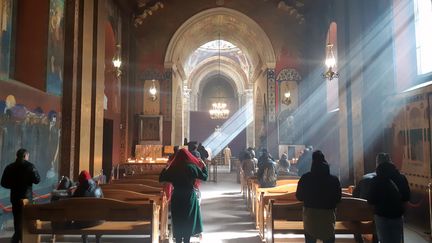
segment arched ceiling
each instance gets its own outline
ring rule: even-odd
[[[191,88],[191,92],[195,94],[200,93],[207,79],[208,81],[211,76],[220,75],[218,74],[225,76],[227,80],[229,80],[231,85],[233,89],[240,93],[244,92],[245,89],[248,89],[248,79],[246,75],[243,71],[238,63],[229,58],[221,57],[220,62],[218,57],[212,57],[207,59],[200,63],[200,65],[196,67],[190,75],[187,81],[187,86]]]
[[[232,60],[238,64],[249,79],[251,72],[251,67],[248,59],[246,55],[237,47],[231,43],[221,40],[215,40],[205,44],[194,51],[189,57],[187,61],[184,66],[184,69],[187,76],[198,66],[207,59],[214,57],[218,58],[221,57],[228,58]]]
[[[266,67],[275,67],[275,57],[273,48],[265,32],[261,29],[259,25],[247,16],[235,10],[224,8],[214,8],[199,13],[189,19],[179,28],[170,41],[165,58],[165,66],[174,65],[185,66],[191,54],[201,46],[206,43],[215,40],[221,39],[230,42],[239,48],[247,58],[250,64],[250,70],[256,70],[259,65]]]

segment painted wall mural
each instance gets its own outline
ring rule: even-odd
[[[11,42],[12,34],[11,36],[12,28],[12,22],[13,4],[13,0],[0,0],[0,79],[6,79],[9,77],[11,50]]]
[[[36,95],[25,100],[18,93],[14,95],[5,95],[0,93],[0,170],[2,174],[7,165],[15,161],[16,157],[16,151],[20,148],[24,148],[28,150],[30,155],[29,161],[33,163],[39,172],[41,177],[41,182],[33,187],[36,199],[40,195],[45,195],[52,190],[54,185],[58,182],[59,155],[60,136],[61,132],[60,125],[60,114],[58,110],[50,110],[45,103],[50,102],[48,106],[59,107],[59,101],[56,105],[54,99],[43,94],[39,95],[48,98],[44,100]],[[0,206],[10,205],[10,190],[0,187]],[[40,99],[40,106],[29,106],[22,103],[35,104],[34,99]],[[0,217],[0,224],[3,224],[8,218],[5,213],[5,217]],[[8,88],[8,85],[1,83],[2,88]],[[44,200],[45,196],[40,199]]]
[[[63,74],[64,62],[64,12],[65,0],[51,0],[50,3],[49,22],[47,63],[47,69],[46,86],[47,92],[60,96],[62,95]]]

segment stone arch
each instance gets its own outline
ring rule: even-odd
[[[170,66],[183,63],[189,54],[203,44],[210,41],[218,39],[220,34],[221,38],[234,44],[245,51],[253,66],[257,67],[260,63],[265,66],[271,68],[275,67],[276,60],[274,51],[270,40],[265,32],[256,22],[246,15],[236,10],[220,7],[203,11],[193,16],[186,21],[182,25],[175,33],[171,39],[166,52],[165,59],[165,66]]]
[[[220,70],[219,69],[219,61],[218,57],[212,57],[202,62],[191,74],[188,80],[188,87],[191,87],[191,91],[193,94],[197,94],[202,86],[202,82],[206,80],[209,76],[216,75],[220,71],[220,74],[226,76],[235,90],[240,93],[243,93],[246,88],[247,88],[248,82],[247,78],[245,74],[237,63],[231,59],[225,57],[220,59]]]

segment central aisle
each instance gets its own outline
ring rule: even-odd
[[[240,185],[236,183],[236,176],[235,172],[230,174],[218,174],[218,182],[204,182],[201,187],[202,200],[201,203],[201,210],[203,218],[204,230],[202,242],[209,243],[241,243],[245,242],[250,243],[261,243],[260,239],[249,212],[246,206],[245,201],[240,192]]]

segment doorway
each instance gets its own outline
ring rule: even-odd
[[[106,177],[107,182],[110,180],[111,176],[113,152],[113,120],[109,119],[104,119],[103,130],[103,144],[102,165],[103,173]]]

